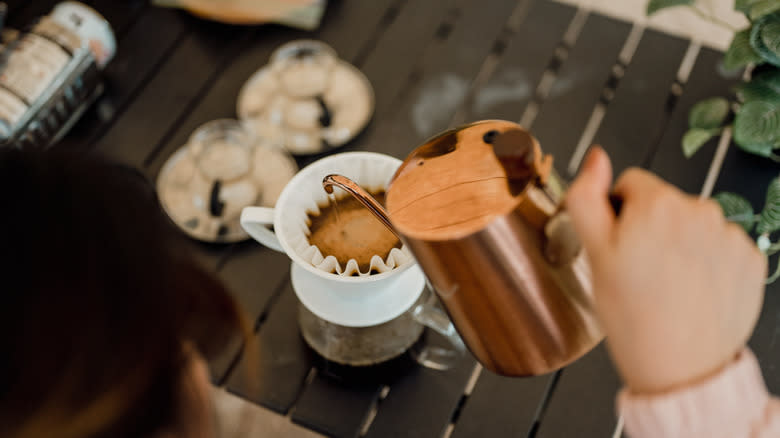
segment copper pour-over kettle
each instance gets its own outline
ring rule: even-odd
[[[513,376],[539,375],[558,369],[576,360],[597,345],[604,338],[593,309],[591,272],[567,213],[561,206],[565,185],[552,167],[552,156],[543,155],[537,140],[515,123],[503,121],[482,121],[442,133],[413,151],[398,169],[386,191],[386,210],[359,187],[343,176],[330,174],[322,183],[329,192],[334,185],[349,191],[396,233],[416,258],[469,349],[485,367],[499,374]]]

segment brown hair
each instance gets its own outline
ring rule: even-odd
[[[147,437],[166,428],[175,427],[182,376],[190,360],[183,345],[191,341],[206,358],[216,356],[229,337],[247,327],[230,295],[212,275],[194,262],[180,236],[163,214],[151,185],[139,173],[91,156],[76,157],[61,151],[20,150],[9,148],[0,150],[0,429],[6,437],[104,438]]]

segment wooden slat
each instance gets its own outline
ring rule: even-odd
[[[218,77],[204,96],[191,106],[189,114],[174,126],[165,141],[164,145],[144,159],[145,173],[155,180],[160,169],[167,159],[176,151],[185,144],[193,131],[199,126],[209,121],[222,118],[235,118],[236,104],[239,91],[249,77],[263,65],[267,62],[270,55],[275,48],[289,40],[306,37],[304,32],[277,26],[263,26],[251,38],[249,43]]]
[[[509,41],[506,50],[502,53],[500,64],[487,83],[476,92],[469,110],[468,120],[500,119],[514,121],[519,121],[527,105],[532,99],[543,74],[553,58],[554,52],[576,12],[575,8],[559,3],[542,0],[535,0],[517,32]]]
[[[338,3],[328,9],[320,30],[313,35],[277,29],[253,42],[246,57],[241,57],[227,69],[201,103],[189,116],[156,158],[150,162],[148,173],[155,175],[163,159],[184,142],[191,131],[198,124],[213,118],[233,115],[238,91],[251,74],[267,62],[270,52],[287,40],[305,37],[321,39],[330,44],[346,60],[356,62],[359,55],[384,30],[376,26],[386,21],[387,9],[395,6],[396,1],[383,0],[383,2]],[[254,243],[254,247],[237,248],[225,264],[223,275],[237,277],[232,281],[242,283],[233,289],[237,295],[246,296],[247,310],[256,317],[267,305],[274,280],[288,277],[289,261],[284,255],[276,255]],[[258,379],[263,389],[254,400],[276,410],[286,412],[299,393],[311,365],[309,352],[304,349],[296,349],[289,352],[287,360],[301,365],[284,369],[285,378],[277,378],[275,371],[250,374]],[[271,351],[284,350],[292,335],[298,343],[297,307],[280,303],[269,310],[270,318],[261,326],[259,335],[265,339],[263,343],[265,349]],[[228,388],[235,392],[248,392],[248,381],[239,375],[247,367],[246,360],[242,358],[237,369],[228,380]],[[332,426],[321,422],[316,411],[305,410],[297,410],[297,421],[326,430]],[[347,403],[333,407],[351,410],[337,413],[342,417],[354,418],[358,424],[369,407]],[[327,395],[316,392],[330,385],[316,383],[307,388],[306,400],[314,400]],[[272,322],[287,331],[287,336],[266,336]],[[287,265],[283,268],[276,265],[280,260]],[[370,392],[378,392],[378,386],[374,384]],[[345,386],[345,393],[353,389]],[[241,266],[234,265],[236,258]],[[288,294],[293,295],[288,284]],[[351,32],[343,32],[348,27]]]
[[[284,255],[269,249],[263,248],[253,241],[247,241],[233,248],[220,270],[219,274],[245,312],[253,323],[266,308],[274,293],[282,283],[287,281],[289,274],[289,259]]]
[[[121,38],[138,17],[141,12],[148,6],[149,0],[92,0],[88,4],[101,14],[110,24],[117,38]]]
[[[411,436],[433,436],[445,426],[459,399],[469,373],[464,372],[457,378],[445,378],[446,374],[439,374],[426,370],[418,370],[420,377],[407,376],[390,385],[389,397],[379,405],[378,413],[369,431],[369,436],[391,436],[396,432]],[[514,4],[508,6],[504,11],[475,11],[480,8],[473,2],[464,6],[469,10],[460,10],[459,19],[452,22],[454,27],[449,37],[436,42],[425,51],[419,70],[423,82],[428,75],[440,75],[454,72],[464,74],[475,75],[481,66],[473,61],[485,58],[492,43],[489,39],[483,41],[475,40],[474,34],[469,34],[470,39],[466,42],[466,30],[476,28],[485,28],[487,25],[478,25],[475,21],[494,22],[503,14],[506,18]],[[403,115],[407,114],[421,91],[418,85],[393,100],[392,106],[386,107],[391,117],[381,119],[383,126],[374,132],[385,132],[397,130],[399,125],[405,128],[409,126],[409,120],[404,120]],[[395,144],[403,144],[395,134],[387,137],[380,135],[374,137],[369,148],[391,154]],[[480,47],[485,51],[481,56],[472,53],[470,59],[471,65],[465,64],[465,57],[458,59],[457,49],[469,45],[473,51]],[[436,129],[444,129],[457,108],[457,102],[453,107],[442,109],[448,113]],[[397,66],[391,59],[385,59],[386,65]],[[381,57],[383,53],[378,51],[372,56]],[[413,141],[407,139],[408,146],[413,146]],[[401,135],[409,138],[408,131]],[[414,136],[422,140],[423,134]],[[528,404],[538,403],[538,398]],[[470,78],[464,81],[468,86]],[[497,33],[489,36],[497,37]],[[419,416],[413,412],[421,412]]]
[[[211,383],[216,386],[221,386],[226,380],[239,356],[242,352],[244,347],[244,340],[238,333],[229,339],[225,340],[223,349],[216,357],[208,358],[208,364]]]
[[[118,122],[114,124],[96,144],[96,150],[129,165],[141,168],[145,160],[163,141],[173,125],[190,110],[193,104],[199,100],[201,93],[209,87],[224,65],[239,53],[250,30],[242,27],[233,27],[188,19],[197,30],[185,37],[155,75],[146,85],[139,96],[130,104]]]
[[[608,106],[606,115],[595,137],[594,142],[603,146],[610,155],[616,175],[627,167],[640,165],[647,161],[668,120],[670,110],[667,106],[670,92],[689,42],[652,30],[646,30],[624,76],[618,85],[614,99]]]
[[[218,271],[218,266],[220,259],[224,254],[224,246],[219,244],[205,243],[190,239],[188,240],[189,246],[186,250],[188,254],[191,254],[193,258],[197,261],[206,269],[215,273]]]
[[[229,391],[281,413],[286,414],[297,399],[303,386],[305,378],[312,366],[311,354],[299,333],[297,326],[298,301],[289,282],[286,282],[277,303],[254,339],[257,356],[257,364],[254,366],[243,356],[236,369],[231,373],[226,385]]]
[[[441,436],[448,424],[462,395],[463,386],[453,384],[452,382],[465,382],[470,377],[476,362],[470,357],[462,359],[459,365],[448,371],[433,370],[417,366],[408,373],[391,384],[389,393],[379,406],[378,412],[371,425],[366,436],[372,438],[396,437],[400,436],[413,437],[430,437]]]
[[[723,77],[719,72],[719,65],[723,57],[722,53],[702,47],[690,76],[676,105],[671,119],[659,144],[650,166],[650,170],[691,194],[698,194],[705,179],[717,145],[717,139],[713,139],[704,146],[691,159],[686,159],[682,152],[681,143],[682,138],[688,128],[688,115],[692,106],[702,99],[719,96],[728,97],[731,93],[731,88],[738,80]]]
[[[178,12],[159,8],[150,8],[143,11],[143,16],[122,33],[117,35],[119,44],[117,54],[104,73],[107,84],[106,92],[57,146],[72,150],[87,151],[94,140],[120,117],[125,106],[135,97],[137,92],[157,70],[161,62],[169,55],[171,50],[189,30],[194,21]],[[99,10],[109,17],[125,20],[126,25],[130,25],[130,20],[143,10],[139,1],[121,2],[96,1],[92,6],[105,6]],[[191,253],[207,270],[216,271],[218,262],[224,253],[224,246],[207,244],[191,241]],[[216,382],[226,371],[236,354],[234,346],[227,358],[210,363],[210,368]]]
[[[197,241],[190,239],[188,245],[184,250],[190,256],[199,262],[202,267],[218,276],[232,293],[232,284],[224,276],[220,277],[218,273],[219,264],[225,253],[225,246],[218,244],[211,244]],[[209,369],[213,383],[218,383],[222,381],[239,351],[241,346],[241,341],[237,335],[234,339],[226,340],[226,346],[219,356],[211,359],[209,362]],[[240,303],[242,302],[242,297],[235,297]]]
[[[542,438],[550,438],[582,436],[587,437],[611,437],[616,425],[614,398],[620,386],[620,381],[608,356],[604,343],[564,370],[542,420],[537,437]]]
[[[241,55],[236,58],[219,77],[204,96],[190,108],[190,113],[170,130],[162,147],[144,159],[145,172],[151,180],[156,180],[160,169],[167,158],[186,143],[188,137],[199,125],[214,119],[234,117],[237,96],[240,88],[246,80],[268,57],[273,49],[288,39],[304,36],[304,32],[276,26],[263,26],[253,37],[249,45],[241,50]],[[262,247],[252,240],[231,248],[222,245],[216,257],[226,257],[218,273],[253,325],[266,307],[273,294],[288,274],[289,260],[286,256]],[[240,342],[234,341],[220,356],[209,364],[214,382],[224,382],[231,367],[241,350]],[[296,392],[305,377],[305,371],[294,385],[287,385]],[[277,380],[265,374],[267,381],[283,384],[285,380]],[[234,382],[232,387],[239,391],[241,386]]]
[[[553,155],[556,168],[563,176],[569,159],[573,153],[595,106],[609,78],[613,65],[617,62],[619,53],[631,29],[629,24],[599,15],[591,14],[588,18],[575,44],[563,64],[547,98],[542,104],[531,130],[539,140],[544,151]]]
[[[384,145],[390,141],[383,132],[383,128],[393,123],[393,118],[397,113],[397,107],[400,95],[405,88],[420,61],[429,51],[441,29],[448,25],[462,0],[429,0],[425,2],[406,1],[393,21],[389,24],[374,45],[363,57],[356,58],[357,66],[362,70],[372,85],[375,96],[375,107],[373,117],[364,131],[354,140],[341,151],[357,150],[366,150],[383,151]],[[302,165],[308,164],[311,159],[300,160]]]
[[[406,0],[374,0],[369,2],[363,1],[342,1],[328,2],[325,16],[316,37],[325,42],[335,49],[340,57],[353,63],[360,62],[359,56],[364,52],[372,49],[373,42],[378,36],[383,34],[386,27],[394,18]]]
[[[501,28],[497,23],[503,23],[515,6],[515,2],[507,2],[487,9],[475,1],[468,1],[459,11],[450,33],[440,30],[438,39],[425,50],[418,69],[424,79],[428,75],[440,75],[448,73],[460,75],[467,85],[481,66]],[[379,386],[366,384],[352,387],[337,384],[331,379],[318,375],[306,389],[293,414],[294,420],[319,430],[341,436],[352,436],[359,431],[351,429],[362,425],[369,407],[355,401],[374,402]],[[431,401],[424,406],[416,399],[404,397],[412,391],[399,390],[389,406],[383,403],[379,408],[378,418],[382,416],[381,421],[391,423],[390,419],[402,419],[411,411],[430,408]],[[420,385],[429,385],[437,404],[455,407],[468,376],[464,374],[461,379],[446,379],[447,389],[435,388],[434,381],[421,380]],[[420,90],[415,86],[407,93],[398,95],[390,108],[397,114],[408,114]],[[382,144],[371,144],[369,149],[392,154],[395,143],[413,145],[414,141],[400,142],[396,135],[385,137],[380,134],[374,138]],[[327,400],[334,396],[351,400],[346,406],[339,401],[334,406],[340,410],[336,415],[331,407],[319,405],[322,400]],[[406,62],[403,53],[399,53],[402,57],[398,60],[390,58],[378,51],[371,55],[389,67],[398,62]],[[433,425],[428,418],[420,427],[437,430],[445,426],[448,416],[444,411],[440,417],[441,425]],[[409,123],[399,119],[381,117],[381,125],[392,130],[395,123]],[[338,429],[334,429],[333,417],[341,418]],[[476,28],[491,30],[474,35],[472,30]],[[457,108],[457,104],[448,110],[452,115]],[[321,412],[322,408],[327,408],[328,416]],[[393,385],[390,386],[390,397],[393,397]],[[377,47],[387,44],[380,40]],[[393,139],[393,144],[388,143],[387,139]],[[382,85],[374,83],[378,90]],[[352,428],[344,427],[348,423]],[[349,406],[349,411],[342,409]],[[406,425],[413,429],[414,425]]]
[[[184,144],[191,133],[200,125],[210,120],[236,117],[235,113],[236,103],[240,89],[253,73],[267,63],[272,52],[282,44],[295,39],[310,38],[320,39],[332,46],[343,59],[354,62],[359,52],[366,47],[386,11],[395,4],[398,0],[383,0],[379,2],[336,2],[329,5],[318,31],[313,33],[277,26],[263,26],[252,38],[249,44],[218,78],[202,99],[193,108],[190,114],[176,126],[164,145],[152,155],[146,158],[147,174],[155,178],[167,157]],[[351,32],[343,32],[348,27]]]
[[[167,18],[161,18],[160,27],[175,26],[180,23],[185,29],[173,43],[170,51],[161,54],[162,65],[151,67],[153,74],[143,85],[120,116],[96,142],[93,150],[114,160],[141,169],[145,158],[156,148],[180,117],[189,110],[190,105],[199,99],[199,94],[212,82],[213,77],[232,56],[241,48],[249,29],[209,23],[176,11],[153,8],[134,27],[125,40],[137,31],[144,32],[143,26],[147,15],[152,14]],[[223,256],[226,246],[198,244],[197,256],[213,266]],[[123,57],[129,75],[133,73],[135,58]],[[136,46],[143,51],[136,56],[142,58],[144,47]],[[146,41],[147,45],[155,45],[155,41]],[[122,68],[121,64],[115,62],[116,68]]]
[[[449,372],[440,372],[424,369],[418,369],[410,375],[391,384],[389,395],[379,406],[378,413],[368,432],[368,437],[405,436],[439,436],[446,426],[462,394],[464,384],[470,375],[472,362],[470,361]],[[545,1],[537,1],[530,10],[520,30],[511,43],[506,53],[507,62],[499,71],[509,75],[519,69],[529,72],[529,77],[534,76],[533,82],[528,86],[534,88],[536,81],[540,77],[553,50],[575,12],[572,8]],[[540,398],[529,398],[524,401],[531,406],[531,415]],[[454,33],[460,28],[466,29],[469,25],[456,21]],[[538,37],[544,27],[548,28],[540,43]],[[517,102],[511,102],[502,108],[518,106]],[[499,117],[492,113],[489,117]],[[464,18],[468,13],[462,13]]]
[[[760,211],[764,204],[766,189],[770,181],[780,175],[780,165],[767,159],[748,154],[738,149],[739,148],[732,144],[724,162],[721,174],[716,184],[713,194],[725,191],[734,192],[746,197],[751,203],[756,211]],[[767,286],[763,307],[760,318],[749,344],[758,357],[769,391],[775,394],[780,393],[780,369],[778,361],[780,357],[780,281]],[[774,271],[778,261],[776,257],[771,257],[770,272]]]
[[[566,167],[606,86],[631,29],[630,24],[599,15],[591,14],[587,18],[584,26],[560,69],[547,97],[541,105],[531,130],[540,141],[544,151],[555,156],[555,166],[561,174],[565,174]],[[537,431],[537,436],[543,437],[576,436],[610,436],[614,425],[609,416],[601,418],[590,415],[589,411],[600,410],[611,412],[612,395],[607,392],[598,392],[595,400],[589,395],[582,396],[576,392],[579,385],[596,385],[605,384],[609,388],[616,386],[616,376],[601,346],[565,370],[554,392]],[[502,400],[512,397],[507,388],[501,388]],[[577,409],[571,410],[571,403],[577,404]],[[589,423],[592,418],[599,418],[595,422]],[[569,428],[569,422],[578,426]],[[586,364],[579,369],[578,364]]]
[[[363,64],[365,71],[376,91],[377,103],[377,112],[374,119],[384,120],[380,116],[381,108],[390,108],[389,102],[400,89],[403,84],[402,78],[411,70],[413,63],[409,62],[410,51],[420,53],[425,46],[420,41],[427,41],[432,37],[441,17],[439,12],[429,4],[424,5],[417,2],[409,2],[401,9],[397,18],[381,36]],[[267,388],[289,395],[297,393],[308,370],[300,368],[295,378],[287,380],[273,378],[271,374],[267,374]],[[318,376],[313,384],[307,388],[303,401],[315,401],[330,396],[318,392],[335,386],[347,394],[356,389],[348,387],[341,387],[330,379]],[[351,403],[334,405],[334,409],[339,409],[336,416],[342,418],[349,418],[353,427],[359,427],[369,406]],[[297,310],[293,308],[275,306],[270,311],[271,317],[286,321],[288,330],[297,335]],[[297,421],[318,428],[322,431],[330,428],[329,424],[323,424],[316,409],[309,410],[299,407],[296,410]],[[380,386],[371,384],[369,389],[365,385],[357,389],[358,394],[357,399],[370,403]],[[228,381],[228,388],[239,391],[244,382],[233,379],[240,369],[233,373]],[[333,40],[329,41],[342,55],[349,52],[360,53],[354,49],[338,47]],[[361,398],[360,394],[371,394],[369,398]],[[408,42],[416,42],[415,46],[409,48]],[[265,326],[261,326],[260,334],[264,334]],[[305,358],[299,358],[300,363],[305,363]],[[240,367],[245,366],[243,358]],[[324,378],[328,383],[320,382]],[[361,38],[353,38],[354,42]]]
[[[329,378],[317,375],[311,383],[305,388],[292,413],[292,420],[297,423],[319,432],[335,438],[353,438],[358,437],[362,425],[370,410],[373,403],[378,399],[381,386],[368,383],[357,383],[349,385]]]
[[[117,53],[104,72],[106,90],[99,100],[90,108],[73,128],[59,143],[60,147],[85,151],[89,150],[94,142],[121,116],[128,104],[158,69],[160,65],[187,31],[188,27],[183,17],[173,11],[154,8],[148,10],[119,40]]]
[[[780,174],[780,165],[764,158],[741,151],[738,146],[732,143],[725,158],[722,168],[714,189],[713,194],[724,191],[735,192],[748,199],[758,213],[764,205],[766,190],[769,182]]]
[[[147,78],[184,30],[183,23],[170,11],[157,10],[148,12],[129,35],[127,31],[131,30],[125,25],[122,33],[117,33],[118,46],[116,55],[103,73],[106,80],[106,90],[99,100],[82,117],[60,143],[64,147],[71,149],[87,150],[98,132],[102,132],[122,109],[128,99]],[[118,2],[111,0],[96,0],[93,5],[99,7],[109,20],[116,18],[111,24],[118,20],[125,24],[127,16],[135,19],[141,9],[137,4],[146,2],[139,0]],[[27,25],[25,21],[48,12],[56,2],[37,2],[27,11],[28,17],[12,12],[9,21],[10,25]]]
[[[413,132],[412,122],[404,116],[410,113],[425,91],[422,85],[428,78],[457,77],[467,88],[479,70],[501,30],[501,25],[517,5],[513,2],[505,2],[500,8],[495,5],[488,10],[475,1],[469,1],[455,14],[456,18],[440,27],[438,38],[423,52],[416,74],[421,74],[421,81],[392,100],[392,105],[380,107],[378,114],[384,110],[387,116],[376,117],[378,122],[366,143],[369,149],[401,156],[401,145],[406,149],[413,147],[426,134]],[[388,397],[379,404],[377,414],[368,432],[368,436],[435,436],[444,430],[455,410],[471,371],[470,363],[464,363],[458,369],[443,373],[419,368],[391,383]],[[397,61],[377,51],[368,59],[366,71],[380,72],[372,63],[397,68],[403,57]],[[444,129],[462,101],[441,109],[440,122],[433,129]],[[311,391],[330,387],[319,382],[329,380],[318,376],[313,384],[305,390],[304,397]],[[373,390],[361,386],[355,389],[357,399],[366,394],[373,395]],[[375,87],[389,97],[396,95],[375,82]],[[387,78],[388,87],[399,79],[377,74],[378,78]],[[378,42],[378,47],[394,47],[388,40]],[[303,413],[298,404],[294,415],[300,417]],[[351,416],[349,422],[354,425],[362,424]],[[473,29],[490,29],[475,35]],[[451,25],[451,32],[441,31]],[[357,414],[368,412],[361,408]],[[398,56],[406,56],[399,49]],[[373,401],[372,397],[366,396],[365,400]],[[326,398],[326,393],[317,398]]]
[[[682,40],[648,30],[643,36],[629,66],[617,89],[614,101],[610,104],[605,118],[596,136],[596,142],[602,144],[610,154],[617,172],[630,165],[640,165],[651,149],[654,137],[664,126],[666,115],[666,101],[688,44]],[[589,436],[609,436],[615,426],[614,396],[619,388],[620,382],[603,345],[568,367],[561,378],[541,425],[539,437],[567,436],[578,431]]]
[[[401,93],[407,89],[411,78],[417,75],[418,66],[423,58],[429,55],[437,39],[441,39],[442,29],[450,28],[452,22],[464,0],[429,0],[425,2],[406,1],[390,9],[386,12],[386,17],[395,16],[393,21],[382,20],[387,26],[376,41],[371,43],[371,49],[362,51],[355,60],[355,65],[363,71],[374,89],[375,99],[375,107],[373,116],[366,129],[349,144],[342,148],[342,152],[352,150],[371,150],[382,152],[388,141],[386,128],[393,123],[394,117],[397,113]],[[298,160],[302,167],[320,157],[308,157]]]
[[[395,19],[386,29],[376,44],[359,66],[373,86],[376,100],[375,112],[371,128],[387,121],[388,117],[396,112],[394,105],[398,96],[413,70],[419,64],[421,57],[425,56],[426,50],[433,41],[437,31],[452,13],[457,3],[450,0],[429,0],[425,2],[410,1],[405,4]],[[369,128],[369,132],[358,139],[358,147],[370,143],[373,131]]]
[[[552,378],[548,376],[529,378],[511,378],[499,376],[484,369],[472,393],[467,400],[454,429],[453,438],[466,438],[482,436],[487,437],[520,437],[529,436],[539,405]]]
[[[368,145],[368,149],[400,157],[404,157],[428,137],[446,129],[456,112],[464,102],[472,82],[502,31],[505,23],[519,3],[513,0],[503,0],[491,3],[490,8],[480,1],[466,1],[459,10],[451,24],[441,27],[437,39],[426,50],[415,70],[414,81],[393,104],[392,123],[384,123],[378,131],[377,139]]]

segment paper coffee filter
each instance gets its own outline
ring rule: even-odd
[[[307,212],[320,214],[320,205],[328,205],[328,196],[322,186],[322,179],[329,174],[339,174],[350,178],[367,191],[374,192],[386,189],[389,182],[401,162],[391,157],[368,153],[345,153],[326,158],[310,165],[311,169],[305,169],[298,174],[305,179],[295,186],[298,193],[293,193],[285,200],[290,205],[276,205],[276,211],[284,215],[278,223],[283,224],[281,230],[276,230],[278,236],[290,246],[292,250],[306,262],[323,271],[343,276],[369,276],[372,271],[383,273],[414,261],[407,248],[393,248],[384,260],[377,254],[371,258],[369,272],[360,272],[357,261],[351,258],[344,268],[333,255],[323,254],[318,247],[309,243],[309,228]],[[337,198],[350,195],[337,188],[333,188]]]

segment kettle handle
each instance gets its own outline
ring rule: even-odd
[[[582,248],[581,242],[574,229],[569,215],[565,208],[560,208],[547,222],[544,227],[544,233],[547,240],[544,249],[545,256],[550,263],[557,266],[561,266],[570,263],[580,252]],[[612,193],[609,196],[609,201],[612,208],[616,215],[619,216],[622,210],[623,200],[619,195]]]

